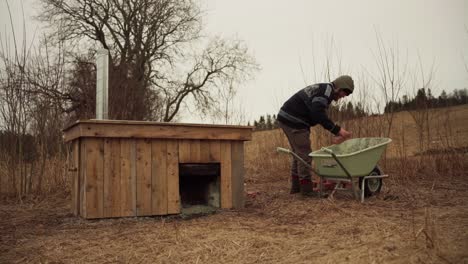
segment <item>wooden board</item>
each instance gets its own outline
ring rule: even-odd
[[[86,211],[86,218],[99,218],[103,217],[104,194],[103,179],[104,152],[103,147],[103,140],[96,138],[90,138],[86,139],[86,143],[85,147],[86,157],[85,162],[86,166],[85,175],[86,182],[85,189],[86,205],[85,203]]]
[[[120,139],[105,139],[104,142],[104,217],[120,217],[121,211],[121,171],[120,154],[121,148],[120,143]]]
[[[190,155],[191,163],[200,163],[201,161],[201,157],[200,140],[190,140]]]
[[[252,127],[230,126],[208,125],[190,125],[186,124],[138,122],[109,122],[83,121],[74,125],[64,130],[64,138],[66,142],[81,137],[119,138],[144,138],[148,139],[153,138],[184,139],[224,140],[241,140],[239,141],[251,140],[252,135]]]
[[[76,201],[77,201],[75,190],[75,180],[73,170],[74,170],[73,157],[74,153],[73,152],[73,144],[79,140],[75,140],[70,143],[70,144],[66,145],[67,154],[66,157],[66,169],[67,169],[66,173],[66,177],[71,179],[71,200],[72,200],[70,208],[72,214],[75,214]],[[0,178],[0,194],[1,192],[2,186],[1,177]]]
[[[152,162],[151,149],[151,140],[136,139],[136,168],[137,188],[136,192],[137,196],[137,203],[136,207],[137,211],[137,216],[143,216],[152,214],[152,200],[151,196],[152,192],[152,183],[151,166]]]
[[[167,146],[166,141],[160,140],[152,140],[151,147],[152,154],[151,167],[152,188],[151,192],[152,206],[152,215],[167,215],[168,197],[168,192],[167,185],[168,187],[167,176]]]
[[[208,140],[200,140],[199,143],[199,162],[202,163],[208,163],[213,162],[211,159],[210,141]]]
[[[86,147],[86,143],[84,139],[80,139],[80,158],[79,175],[80,187],[79,196],[80,202],[79,215],[85,218],[86,218],[86,197],[85,193],[86,179],[85,180],[86,172],[86,150],[85,152]]]
[[[213,141],[209,140],[178,140],[179,148],[179,163],[206,163],[219,162],[220,151],[219,146],[219,141],[217,140]]]
[[[243,208],[245,203],[244,182],[244,147],[243,142],[232,142],[231,146],[232,168],[231,178],[232,182],[231,184],[232,188],[232,206],[235,208]]]
[[[179,177],[178,168],[179,164],[178,151],[178,144],[177,140],[167,140],[167,187],[168,195],[167,214],[176,214],[180,213],[180,203],[179,182]]]
[[[231,162],[231,141],[223,141],[220,143],[221,165],[221,208],[232,208],[232,181],[231,176],[232,171]]]
[[[113,189],[111,187],[112,180],[111,167],[111,143],[112,139],[104,139],[103,146],[104,150],[103,167],[103,217],[112,217],[112,193]]]
[[[194,161],[191,161],[191,140],[180,140],[178,141],[179,149],[179,162],[182,163],[190,163]]]
[[[79,165],[80,153],[79,138],[71,143],[70,163],[69,164],[68,169],[72,178],[72,205],[71,207],[73,215],[78,216],[80,211],[80,184]]]
[[[137,196],[136,191],[137,191],[136,170],[136,139],[132,139],[131,142],[131,160],[130,164],[131,176],[131,187],[132,207],[133,214],[135,217],[137,212],[136,210],[137,200]]]
[[[135,161],[136,157],[135,152],[135,139],[121,139],[120,165],[121,179],[121,216],[136,216],[136,184]]]
[[[209,156],[209,161],[212,162],[220,162],[221,160],[221,147],[220,149],[221,144],[219,140],[212,140],[208,141],[210,151]]]

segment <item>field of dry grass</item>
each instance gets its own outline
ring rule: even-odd
[[[431,117],[431,130],[430,147],[426,145],[422,154],[418,146],[418,135],[416,127],[407,113],[397,114],[391,136],[393,142],[381,164],[390,177],[385,180],[382,192],[361,204],[345,193],[339,193],[328,199],[304,199],[297,195],[289,195],[288,177],[289,157],[274,153],[275,146],[288,146],[280,131],[255,132],[252,142],[246,144],[246,207],[239,210],[225,210],[209,215],[184,218],[179,216],[130,218],[87,221],[73,217],[69,212],[70,197],[66,192],[47,197],[30,198],[19,205],[17,201],[2,200],[0,204],[0,263],[468,263],[468,173],[468,157],[464,150],[468,145],[468,106],[438,110]],[[312,141],[315,148],[328,143],[329,139],[314,132]],[[363,131],[361,135],[376,136],[368,131]],[[368,119],[354,124],[372,123]]]
[[[176,217],[150,217],[89,221],[78,219],[69,214],[69,197],[50,197],[46,200],[30,201],[21,205],[4,203],[0,206],[1,220],[0,258],[3,263],[313,263],[466,263],[468,259],[467,249],[468,243],[468,196],[466,178],[455,178],[437,183],[423,178],[415,179],[411,186],[388,184],[382,195],[369,199],[364,205],[354,201],[347,195],[336,196],[334,200],[302,199],[297,195],[289,195],[285,181],[248,185],[246,189],[257,194],[248,196],[245,209],[220,212],[212,215],[183,219]]]

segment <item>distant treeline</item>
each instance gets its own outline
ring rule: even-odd
[[[55,138],[50,131],[48,135],[32,135],[28,133],[24,134],[18,134],[10,131],[0,130],[0,159],[4,159],[7,157],[26,162],[33,162],[38,161],[39,158],[48,158],[54,156],[61,150],[65,149],[63,142],[55,140]]]
[[[9,131],[0,131],[0,158],[4,158],[4,156],[14,157],[18,157],[20,159],[24,161],[31,161],[35,159],[37,155],[37,147],[35,143],[35,137],[29,134],[24,135],[20,135],[13,133]],[[18,143],[21,142],[21,144]]]
[[[433,96],[430,89],[421,88],[417,92],[415,98],[411,98],[405,94],[398,102],[392,101],[385,106],[384,113],[395,112],[417,110],[419,109],[436,108],[468,104],[468,92],[467,88],[458,90],[456,89],[450,94],[443,90],[437,98]]]
[[[405,94],[398,102],[392,101],[386,104],[384,111],[385,113],[405,111],[454,106],[464,104],[468,104],[468,91],[466,88],[457,90],[457,89],[450,93],[443,91],[441,92],[440,96],[436,97],[433,96],[430,89],[420,88],[413,98]],[[331,106],[329,110],[329,117],[338,117],[343,120],[348,120],[371,115],[362,105],[360,102],[354,104],[350,102],[337,106]],[[269,130],[278,128],[277,120],[275,115],[266,114],[259,117],[259,120],[254,120],[253,125],[256,131]],[[251,125],[249,121],[249,126]]]

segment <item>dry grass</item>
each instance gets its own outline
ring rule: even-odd
[[[287,142],[280,131],[257,132],[246,146],[246,208],[238,210],[226,210],[210,215],[185,219],[178,216],[111,219],[85,221],[70,215],[69,195],[63,192],[47,197],[30,198],[20,203],[15,200],[2,200],[0,204],[0,263],[344,263],[468,263],[468,183],[467,178],[468,160],[466,154],[453,151],[454,147],[468,146],[466,131],[467,114],[454,114],[459,110],[453,110],[451,117],[458,116],[449,133],[437,133],[447,151],[417,156],[418,149],[412,149],[416,138],[408,116],[397,116],[398,122],[395,128],[404,127],[403,132],[396,132],[391,136],[394,140],[381,164],[390,175],[385,181],[381,194],[370,198],[363,204],[356,202],[349,194],[339,193],[332,199],[303,199],[298,195],[289,195],[289,160],[287,156],[275,154],[275,146],[287,147]],[[314,148],[327,144],[328,137],[314,131],[313,140]],[[370,128],[361,135],[373,135]],[[403,126],[401,122],[410,122]]]
[[[297,195],[289,195],[286,181],[282,180],[276,182],[246,185],[247,191],[257,193],[247,197],[246,209],[223,211],[213,215],[183,220],[177,217],[155,217],[112,219],[89,221],[78,219],[69,214],[68,197],[51,197],[47,200],[29,201],[21,205],[4,201],[0,207],[1,225],[0,262],[5,263],[196,263],[415,263],[462,263],[468,261],[468,236],[466,232],[468,225],[468,185],[464,178],[454,178],[450,181],[435,183],[424,179],[417,179],[417,184],[405,185],[387,184],[381,195],[372,198],[362,205],[345,194],[336,195],[335,200],[302,199]]]

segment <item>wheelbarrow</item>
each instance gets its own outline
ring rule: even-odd
[[[392,141],[390,138],[371,137],[367,138],[356,138],[347,140],[340,144],[323,147],[319,150],[310,153],[309,156],[313,158],[315,168],[301,158],[294,152],[288,149],[278,147],[276,151],[280,152],[290,154],[296,159],[304,164],[312,170],[319,178],[319,191],[322,196],[324,184],[333,191],[345,190],[352,191],[355,198],[363,202],[365,197],[369,197],[380,192],[383,183],[382,179],[388,177],[379,167],[377,163],[388,144]],[[357,182],[360,190],[355,187]]]

